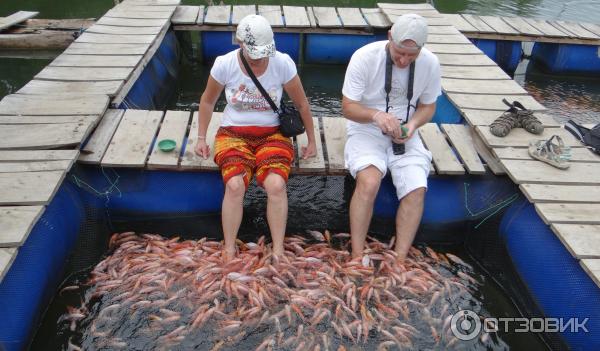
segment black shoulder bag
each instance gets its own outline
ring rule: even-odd
[[[305,132],[305,128],[299,113],[294,106],[286,106],[282,99],[280,106],[282,107],[279,109],[265,90],[250,68],[240,48],[239,54],[242,62],[248,74],[260,92],[276,114],[278,115],[280,123],[279,129],[282,135],[286,137],[294,137]]]
[[[391,91],[392,69],[392,62],[390,53],[389,48],[386,48],[386,62],[385,81],[386,103],[386,113],[390,112],[389,111],[389,94]],[[414,76],[415,68],[415,61],[413,61],[410,66],[409,71],[409,75],[407,91],[407,98],[408,102],[406,116],[406,122],[408,121],[410,110],[411,105],[411,101],[413,97]],[[405,144],[392,143],[393,149],[393,153],[396,155],[401,155],[405,153]]]

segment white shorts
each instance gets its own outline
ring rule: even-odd
[[[365,128],[366,130],[354,131],[349,135],[345,147],[345,164],[351,175],[355,178],[358,172],[370,166],[374,166],[385,176],[389,167],[398,198],[401,199],[412,191],[422,187],[427,189],[427,178],[430,172],[431,154],[423,145],[418,135],[414,135],[405,145],[405,155],[394,155],[390,138],[380,133],[379,129]]]

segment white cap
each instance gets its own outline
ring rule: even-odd
[[[422,16],[415,14],[406,14],[397,18],[391,29],[391,35],[393,42],[400,47],[405,40],[413,40],[419,48],[423,47],[427,40],[428,30],[426,21]]]
[[[248,15],[241,20],[237,26],[236,37],[242,44],[248,55],[251,59],[258,59],[266,57],[271,57],[275,55],[275,48],[274,35],[270,25],[266,19],[259,15]]]

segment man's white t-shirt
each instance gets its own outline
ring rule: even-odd
[[[357,50],[352,56],[347,69],[342,92],[344,96],[352,100],[360,102],[363,106],[385,111],[386,107],[385,96],[386,45],[388,40],[371,43]],[[415,76],[414,76],[412,105],[416,107],[417,99],[420,103],[427,104],[434,103],[441,94],[441,84],[440,67],[438,58],[426,48],[422,48],[415,64]],[[404,121],[406,120],[409,67],[402,69],[392,65],[392,88],[390,93],[389,112]],[[348,121],[347,128],[350,135],[356,130],[368,131],[381,133],[375,122],[366,124]],[[414,113],[414,108],[411,107],[410,116]]]
[[[278,117],[262,94],[256,87],[251,78],[243,73],[238,60],[239,49],[216,58],[210,74],[218,83],[224,86],[227,104],[224,110],[220,126],[279,126],[279,121]],[[257,77],[259,81],[276,105],[279,106],[283,91],[283,85],[296,76],[297,72],[295,64],[288,54],[277,52],[274,57],[270,57],[267,69],[261,76]]]

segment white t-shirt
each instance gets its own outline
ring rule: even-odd
[[[250,77],[244,74],[238,61],[239,49],[216,58],[210,74],[217,82],[224,86],[227,104],[224,110],[221,126],[279,126],[279,121],[277,115],[255,85]],[[297,72],[295,64],[287,54],[276,52],[275,56],[269,58],[268,66],[265,72],[257,78],[278,107],[283,91],[283,85],[296,76]]]
[[[385,111],[386,107],[385,96],[386,45],[389,41],[385,40],[368,44],[356,51],[352,56],[347,69],[342,92],[344,96],[352,100],[360,102],[363,106]],[[439,61],[437,57],[426,48],[422,48],[416,60],[414,77],[412,105],[416,107],[417,101],[424,104],[434,103],[441,94],[441,78]],[[392,87],[389,97],[390,113],[405,121],[407,108],[407,94],[409,67],[402,69],[392,65]],[[375,123],[363,124],[348,120],[347,127],[349,135],[356,130],[368,130],[381,133]],[[410,109],[410,117],[414,112],[414,108]]]

